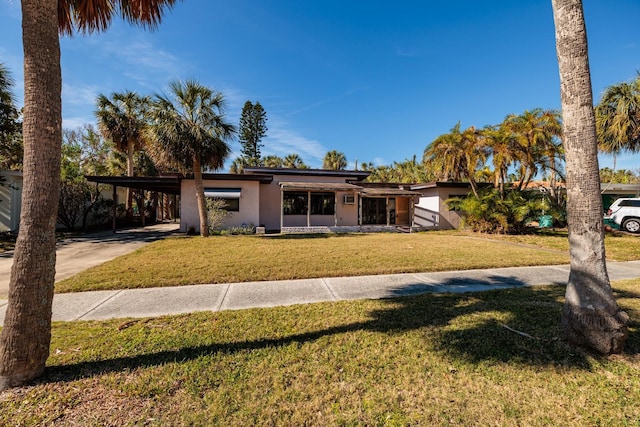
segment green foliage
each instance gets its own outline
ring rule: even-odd
[[[245,101],[241,115],[238,130],[239,141],[242,146],[242,157],[245,165],[254,166],[260,166],[261,164],[261,140],[265,136],[268,129],[266,125],[267,118],[265,110],[258,101],[254,104],[250,101]]]
[[[327,152],[323,160],[322,169],[333,170],[344,170],[347,165],[347,161],[344,153],[340,152],[336,150],[332,150]]]
[[[19,110],[15,105],[12,89],[14,83],[7,68],[0,62],[0,169],[7,170],[18,170],[22,169],[23,144],[22,137],[22,129],[21,114]]]
[[[212,233],[220,231],[224,224],[226,218],[232,214],[225,209],[226,203],[224,200],[215,198],[206,198],[207,217],[209,229],[210,233]]]
[[[558,187],[556,182],[562,171],[563,151],[560,139],[562,127],[559,113],[552,110],[533,109],[526,111],[519,115],[509,114],[501,124],[478,130],[473,126],[461,131],[460,122],[447,133],[436,138],[424,151],[423,164],[440,180],[468,181],[473,191],[478,196],[477,182],[493,182],[494,186],[504,191],[509,179],[516,182],[520,190],[524,189],[539,174],[546,174],[552,195],[557,197]],[[513,171],[513,175],[509,175],[509,171]]]
[[[625,184],[636,184],[640,182],[640,177],[636,172],[626,169],[614,170],[610,168],[607,167],[600,169],[600,181],[604,183]]]
[[[276,168],[283,167],[284,162],[282,158],[276,155],[268,155],[270,156],[265,156],[262,161],[262,162],[265,167]]]
[[[295,153],[294,153],[287,155],[283,160],[283,167],[286,168],[290,168],[307,169],[308,167],[299,155]]]
[[[383,165],[379,166],[374,166],[372,162],[366,163],[366,162],[361,165],[362,170],[371,172],[365,181],[370,182],[382,182],[405,183],[424,183],[434,181],[436,177],[423,164],[416,161],[415,154],[412,159],[407,159],[401,162],[395,162],[390,166]]]
[[[234,235],[250,235],[255,234],[256,229],[255,224],[251,223],[248,225],[234,226],[230,227],[226,230],[225,230],[227,234]]]
[[[605,153],[618,154],[625,151],[634,152],[640,151],[640,73],[635,80],[629,83],[625,82],[608,87],[595,109],[599,149]]]
[[[78,226],[85,230],[89,219],[93,220],[95,225],[106,222],[106,217],[104,212],[106,203],[101,195],[101,191],[107,189],[105,185],[91,184],[86,180],[85,176],[114,174],[122,170],[118,162],[113,156],[113,144],[106,140],[90,125],[85,125],[80,128],[72,130],[67,129],[63,130],[63,140],[61,154],[61,190],[58,208],[58,221],[68,229],[73,230]]]
[[[224,117],[225,103],[223,94],[215,91],[194,80],[181,81],[177,80],[170,83],[170,96],[156,95],[148,113],[152,123],[147,129],[146,138],[151,145],[149,153],[157,163],[176,167],[185,172],[192,172],[196,164],[214,169],[222,167],[230,151],[227,141],[236,133],[234,126],[226,122]]]
[[[563,221],[564,216],[561,211],[553,207],[550,201],[545,195],[534,191],[520,191],[516,189],[507,190],[503,196],[497,188],[486,188],[480,190],[477,196],[472,194],[464,198],[451,198],[446,201],[450,208],[461,211],[463,215],[463,223],[474,231],[486,233],[522,233],[530,221],[537,221],[541,215],[551,215],[557,223]]]

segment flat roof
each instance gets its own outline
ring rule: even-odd
[[[129,188],[179,195],[180,193],[180,183],[181,177],[177,176],[142,177],[115,176],[84,176],[88,181],[93,182]]]
[[[309,169],[297,168],[278,168],[256,167],[244,167],[244,173],[251,175],[256,174],[279,175],[289,175],[312,176],[321,176],[346,177],[355,179],[359,181],[366,179],[370,175],[370,171],[346,170]]]
[[[421,196],[422,193],[415,191],[406,190],[398,188],[384,188],[377,187],[373,188],[362,188],[361,194],[366,197],[375,197],[398,196]]]
[[[363,188],[356,185],[345,183],[339,183],[331,182],[327,183],[309,182],[280,182],[279,184],[282,189],[288,191],[359,191]]]

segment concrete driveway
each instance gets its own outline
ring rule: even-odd
[[[178,235],[179,223],[164,223],[145,227],[117,231],[114,235],[111,231],[98,233],[67,239],[58,243],[56,251],[56,281],[62,280],[90,267],[103,263],[117,257],[134,251],[139,248],[152,242],[169,236]],[[6,299],[8,295],[11,266],[13,262],[13,252],[0,254],[0,299]]]

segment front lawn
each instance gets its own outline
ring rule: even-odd
[[[153,243],[137,251],[88,270],[56,284],[56,292],[63,292],[181,285],[364,275],[455,270],[569,263],[566,251],[545,250],[532,245],[515,245],[511,242],[479,238],[456,232],[427,232],[410,234],[385,233],[369,234],[344,234],[261,236],[215,236],[207,238],[195,237],[168,239]]]
[[[631,331],[625,356],[595,358],[567,346],[560,338],[559,324],[564,288],[557,286],[515,289],[469,294],[424,295],[387,300],[346,301],[299,306],[194,314],[150,319],[55,323],[50,357],[45,378],[37,384],[0,394],[0,425],[24,426],[39,425],[213,425],[236,426],[263,425],[381,425],[393,426],[416,425],[507,425],[548,426],[637,425],[640,415],[640,294],[640,279],[613,284],[620,304],[631,315]]]

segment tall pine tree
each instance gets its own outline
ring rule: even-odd
[[[242,145],[242,164],[249,166],[260,166],[262,163],[260,148],[264,145],[260,142],[266,134],[267,128],[266,123],[267,117],[264,109],[258,101],[254,104],[250,101],[245,101],[239,123],[239,140]]]

